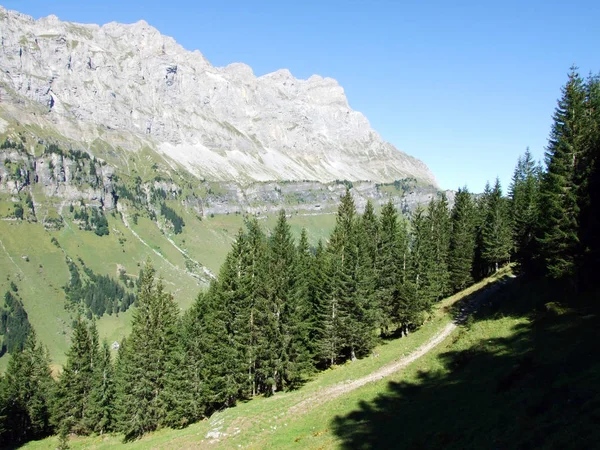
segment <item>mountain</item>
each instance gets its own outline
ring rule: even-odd
[[[307,80],[296,79],[285,69],[256,78],[249,66],[237,63],[221,68],[212,66],[199,51],[190,52],[143,21],[130,25],[111,23],[101,26],[62,22],[55,15],[36,20],[26,15],[0,8],[0,33],[2,37],[0,53],[0,90],[3,117],[52,129],[69,139],[89,145],[100,142],[134,152],[149,147],[184,167],[199,178],[214,181],[312,180],[326,183],[335,180],[390,182],[406,178],[414,178],[425,184],[436,186],[435,178],[423,162],[402,152],[383,140],[370,126],[364,115],[350,108],[343,89],[335,80],[314,75]]]
[[[306,227],[311,245],[326,239],[334,226],[337,203],[348,187],[360,211],[370,199],[378,207],[391,200],[406,215],[440,193],[434,177],[423,163],[382,141],[363,115],[350,109],[342,88],[333,80],[314,76],[307,80],[295,80],[287,70],[256,78],[249,67],[239,63],[223,68],[212,67],[199,52],[189,52],[142,21],[135,24],[80,25],[61,21],[52,16],[38,20],[0,7],[0,275],[0,298],[16,298],[32,328],[48,348],[55,365],[60,366],[70,345],[71,325],[78,314],[96,315],[100,336],[118,343],[130,330],[131,306],[141,265],[149,258],[182,309],[187,308],[218,271],[233,240],[249,215],[259,218],[267,231],[275,226],[276,212],[285,207],[295,237]],[[0,373],[6,365],[9,355],[1,356],[8,337],[0,330]],[[0,312],[11,307],[0,300]],[[446,192],[452,204],[453,192]]]

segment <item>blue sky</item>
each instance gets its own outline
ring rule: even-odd
[[[297,77],[306,78],[315,73],[337,79],[344,88],[351,107],[364,113],[378,132],[398,148],[423,160],[432,170],[443,188],[452,189],[467,184],[472,191],[481,191],[486,181],[498,176],[506,189],[517,158],[528,145],[536,159],[542,159],[555,105],[570,66],[577,63],[583,75],[600,71],[600,1],[456,1],[452,2],[357,0],[331,1],[201,1],[108,0],[101,2],[7,0],[2,5],[39,18],[53,13],[63,20],[101,24],[113,21],[130,23],[143,19],[190,50],[199,49],[213,65],[223,66],[235,61],[249,64],[257,76],[286,67]]]

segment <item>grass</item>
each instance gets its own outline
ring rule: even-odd
[[[65,310],[65,297],[63,286],[68,283],[69,274],[65,260],[67,256],[76,261],[80,258],[96,273],[118,277],[117,267],[123,267],[128,275],[135,279],[145,261],[149,258],[182,309],[187,309],[207,283],[201,283],[186,270],[186,257],[168,241],[168,237],[193,260],[217,274],[239,229],[245,225],[242,215],[219,215],[201,220],[190,210],[172,205],[187,223],[181,234],[175,235],[168,231],[161,231],[154,222],[140,215],[136,226],[128,216],[130,226],[139,235],[140,240],[125,225],[118,214],[107,213],[110,232],[108,236],[99,237],[92,232],[80,230],[68,211],[68,205],[60,207],[61,199],[45,197],[37,184],[34,190],[38,222],[0,220],[0,239],[5,247],[0,246],[0,293],[2,297],[12,281],[18,284],[30,321],[44,344],[48,346],[53,363],[57,368],[65,362],[65,353],[69,346],[73,313]],[[289,218],[293,233],[299,238],[301,227],[307,227],[312,244],[329,235],[335,223],[335,215],[308,216],[294,215]],[[103,317],[98,321],[100,336],[112,342],[120,340],[130,332],[130,313]],[[9,196],[3,195],[0,199],[0,219],[10,215],[14,204]],[[59,217],[62,213],[63,225],[60,230],[45,230],[42,218]],[[261,223],[267,231],[275,226],[276,214],[271,214]],[[0,358],[0,374],[4,371],[9,354]],[[60,243],[58,248],[50,242],[53,237]],[[201,271],[197,275],[205,276]]]
[[[508,272],[504,271],[496,276],[486,280],[440,303],[429,320],[422,328],[405,338],[387,341],[381,344],[376,350],[377,357],[369,357],[328,370],[320,374],[297,391],[281,393],[269,398],[260,397],[248,402],[244,402],[233,408],[216,413],[210,419],[194,424],[183,430],[163,429],[123,446],[120,435],[109,435],[83,438],[73,437],[70,443],[71,448],[88,448],[101,449],[121,445],[125,448],[137,449],[154,448],[202,448],[207,446],[212,439],[206,437],[210,431],[227,433],[227,438],[212,442],[211,448],[322,448],[328,448],[339,444],[339,438],[332,434],[332,421],[336,415],[349,413],[359,406],[361,400],[372,398],[385,389],[386,381],[371,383],[353,392],[298,415],[288,416],[290,408],[309,398],[319,394],[325,388],[368,375],[384,365],[410,353],[440,331],[450,321],[454,305],[461,300],[506,276]],[[53,448],[57,443],[57,438],[53,437],[42,441],[29,443],[25,448]],[[395,380],[414,369],[413,365],[395,376]],[[415,363],[422,369],[428,367],[419,360]]]

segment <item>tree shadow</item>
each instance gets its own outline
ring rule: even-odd
[[[496,317],[527,316],[531,319],[514,327],[509,337],[482,338],[464,348],[460,331],[453,336],[455,350],[445,352],[437,357],[443,369],[419,373],[417,381],[389,382],[386,390],[371,401],[362,401],[357,410],[334,419],[331,428],[346,449],[391,448],[413,449],[428,448],[594,448],[600,440],[600,369],[596,346],[600,321],[597,314],[584,314],[568,311],[561,314],[532,312],[532,286],[528,287],[517,281],[509,281],[493,295],[506,295],[505,301],[483,302],[473,314],[473,320],[492,320]],[[461,335],[473,339],[464,328]]]

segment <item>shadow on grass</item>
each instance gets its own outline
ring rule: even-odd
[[[553,298],[539,292],[540,286],[511,280],[492,292],[494,297],[502,296],[503,301],[481,302],[469,323],[503,317],[528,317],[527,321],[514,326],[509,337],[483,338],[466,348],[460,345],[461,335],[473,332],[463,328],[454,337],[454,350],[438,355],[444,370],[419,373],[417,382],[389,382],[386,391],[369,402],[363,400],[357,410],[334,419],[331,428],[346,449],[386,448],[418,449],[423,448],[596,448],[600,439],[600,367],[597,348],[600,322],[596,313],[567,310],[532,313],[532,304],[542,297],[547,301]]]

